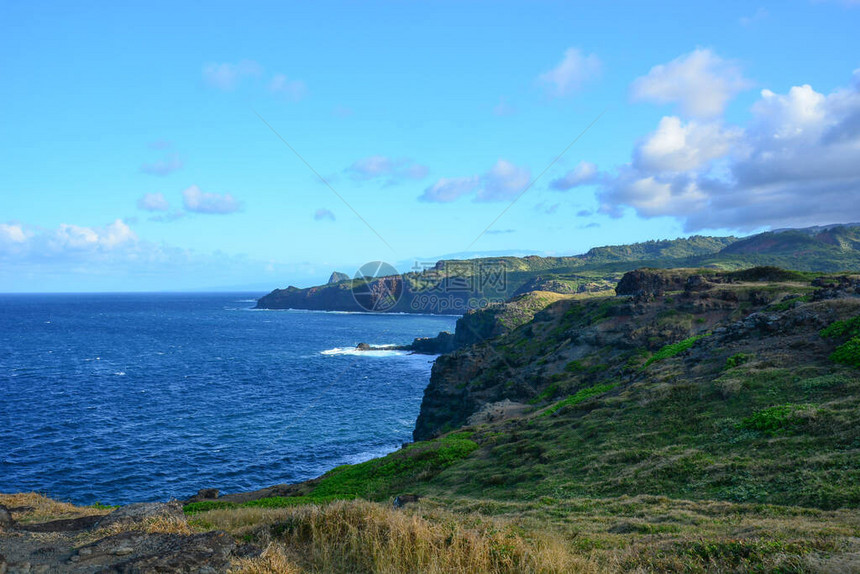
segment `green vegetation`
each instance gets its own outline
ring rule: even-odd
[[[588,399],[602,394],[614,388],[616,384],[603,384],[579,390],[578,392],[552,405],[541,412],[540,416],[548,416],[553,414],[563,408],[573,406],[583,402]]]
[[[860,336],[860,315],[859,315],[847,320],[839,320],[832,323],[820,332],[820,335],[827,338],[832,337],[853,337]]]
[[[860,368],[860,315],[847,320],[836,321],[820,332],[821,336],[826,338],[837,337],[848,337],[849,339],[837,347],[829,357],[834,362]]]
[[[793,429],[796,426],[801,423],[803,419],[799,415],[799,413],[810,408],[808,405],[784,404],[763,409],[756,412],[751,416],[744,418],[740,426],[742,428],[759,431],[770,434],[775,434]]]
[[[295,496],[285,497],[278,496],[257,499],[240,503],[217,500],[211,500],[195,502],[184,505],[183,509],[186,514],[192,514],[214,510],[232,509],[241,508],[283,508],[306,504],[321,504],[337,500],[348,498],[341,496]]]
[[[440,439],[412,444],[391,455],[354,465],[346,465],[338,467],[327,473],[322,477],[311,493],[312,497],[351,497],[358,496],[370,499],[377,499],[389,496],[399,488],[413,481],[420,481],[430,479],[446,468],[466,457],[479,447],[470,439],[471,433],[460,432],[450,434]]]
[[[679,342],[667,345],[663,347],[648,359],[642,367],[645,368],[652,364],[652,363],[673,357],[689,349],[699,340],[708,335],[695,335]]]
[[[860,337],[853,337],[841,345],[830,355],[830,359],[835,362],[855,367],[860,369]]]
[[[743,353],[738,353],[727,358],[726,363],[726,368],[729,369],[735,368],[746,363],[751,359],[750,355]]]

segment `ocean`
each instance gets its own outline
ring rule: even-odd
[[[119,504],[189,497],[201,488],[218,488],[227,493],[311,479],[338,465],[362,461],[391,452],[410,439],[434,357],[397,352],[353,352],[356,343],[403,344],[418,336],[432,336],[443,330],[452,330],[457,317],[253,310],[255,294],[221,293],[213,294],[69,294],[0,295],[0,492],[35,491],[78,504]]]

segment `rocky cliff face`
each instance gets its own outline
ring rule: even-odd
[[[626,274],[617,287],[618,296],[582,299],[560,298],[522,322],[500,332],[485,329],[474,332],[487,334],[473,338],[471,344],[436,359],[414,431],[415,440],[424,440],[466,424],[471,416],[490,405],[507,401],[518,404],[552,399],[580,386],[612,384],[631,378],[648,358],[667,345],[712,332],[727,338],[757,329],[762,333],[821,323],[814,311],[805,315],[794,310],[815,299],[857,298],[857,278],[837,278],[799,281],[797,274],[766,268],[732,273],[690,270],[640,270]],[[792,319],[782,317],[790,312]]]

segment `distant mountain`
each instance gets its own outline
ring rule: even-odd
[[[258,301],[258,308],[284,309],[288,308],[339,311],[381,311],[415,313],[459,314],[535,290],[565,294],[610,291],[624,273],[637,268],[706,267],[721,270],[734,270],[760,266],[776,266],[790,270],[830,272],[860,270],[860,225],[845,224],[766,232],[745,238],[701,236],[593,248],[583,255],[558,257],[524,256],[498,256],[473,259],[444,259],[427,269],[355,284],[343,274],[335,272],[329,284],[305,289],[294,288],[276,289]],[[363,302],[355,299],[353,290],[356,286],[365,293]]]

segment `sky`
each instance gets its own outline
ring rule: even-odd
[[[151,291],[272,288],[323,283],[334,269],[352,275],[365,261],[386,260],[402,271],[451,254],[578,254],[596,246],[695,235],[745,235],[769,229],[860,221],[860,1],[580,2],[97,2],[55,3],[6,0],[0,12],[0,292]]]

